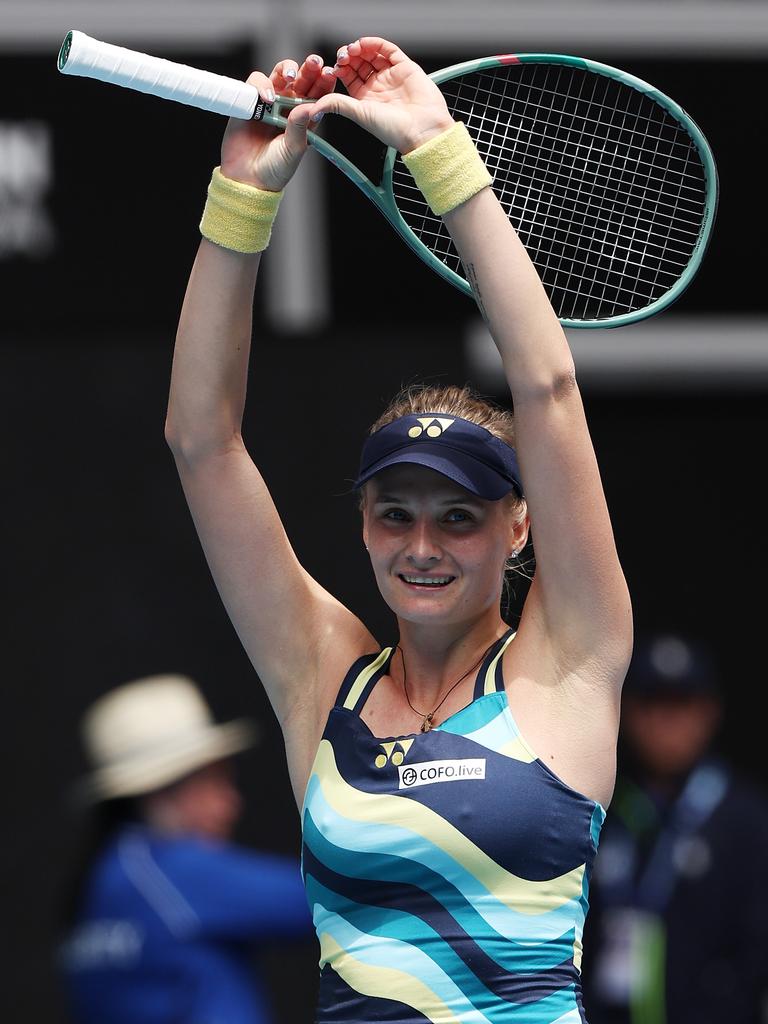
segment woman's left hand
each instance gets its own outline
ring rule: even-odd
[[[364,37],[338,49],[335,74],[347,89],[347,96],[336,93],[325,96],[314,105],[312,115],[331,112],[346,116],[377,137],[386,145],[394,147],[401,153],[408,153],[432,137],[450,128],[453,121],[441,91],[418,64],[412,60],[395,44],[379,37]]]
[[[292,109],[288,117],[288,126],[284,131],[259,121],[230,118],[224,134],[221,153],[221,171],[226,177],[272,191],[279,191],[284,188],[297,168],[307,146],[306,136],[312,104],[302,104]],[[257,71],[248,78],[248,83],[256,87],[261,98],[271,102],[275,94],[305,99],[318,99],[335,88],[336,78],[333,68],[326,66],[319,55],[311,54],[299,65],[295,60],[287,59],[277,62],[269,77]]]

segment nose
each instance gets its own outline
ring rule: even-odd
[[[431,522],[425,518],[420,518],[415,520],[409,535],[409,541],[407,553],[407,558],[411,565],[422,567],[436,563],[442,558],[442,551],[435,536]]]

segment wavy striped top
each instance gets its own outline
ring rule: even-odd
[[[394,647],[359,659],[347,674],[321,740],[304,800],[302,869],[321,949],[318,1024],[347,1024],[376,1021],[405,1024],[430,1021],[442,1024],[583,1024],[579,972],[588,883],[605,811],[558,779],[524,742],[508,706],[501,669],[502,655],[514,635],[510,629],[492,648],[478,673],[473,702],[425,734],[375,738],[358,714],[376,683],[388,669]]]

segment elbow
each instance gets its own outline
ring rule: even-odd
[[[200,463],[207,458],[225,453],[242,446],[242,439],[238,431],[220,432],[212,432],[188,431],[181,428],[169,414],[165,419],[164,432],[165,440],[173,455],[177,465],[190,467]]]
[[[515,402],[554,403],[566,402],[578,394],[578,386],[574,363],[566,363],[556,368],[541,370],[537,367],[531,375],[512,374],[508,376],[511,391]]]
[[[553,374],[551,384],[551,395],[555,401],[571,397],[578,389],[576,377],[575,367],[572,362],[569,366],[563,368],[557,373]]]
[[[164,439],[174,455],[181,452],[184,446],[182,435],[175,421],[169,413],[166,417],[164,425]]]

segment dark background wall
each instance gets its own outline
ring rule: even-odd
[[[85,768],[77,739],[78,719],[88,703],[107,689],[137,676],[165,670],[186,672],[198,679],[219,718],[253,715],[267,726],[261,747],[240,761],[246,812],[238,838],[246,843],[298,856],[298,824],[275,720],[217,596],[198,546],[162,431],[176,317],[194,252],[205,185],[217,156],[222,123],[214,117],[93,82],[60,79],[49,57],[16,55],[0,61],[0,124],[45,123],[51,132],[53,178],[41,201],[56,232],[50,249],[36,255],[12,250],[0,256],[0,412],[2,416],[4,728],[0,753],[6,785],[2,855],[5,1020],[65,1024],[52,965],[58,903],[78,834],[66,794]],[[257,354],[253,362],[244,435],[273,492],[299,556],[310,572],[365,619],[383,643],[393,637],[393,622],[375,591],[358,533],[358,517],[349,488],[364,431],[393,391],[411,379],[470,380],[460,338],[475,309],[405,251],[369,204],[317,158],[317,174],[328,174],[331,244],[318,258],[330,260],[335,328],[292,337],[268,327],[256,303]],[[736,761],[766,784],[760,718],[753,710],[762,685],[764,528],[761,480],[768,421],[764,384],[734,390],[725,379],[695,388],[640,390],[628,379],[610,391],[583,390],[639,628],[680,628],[711,642],[728,683],[729,706],[722,744]],[[760,60],[720,61],[716,77],[706,60],[640,60],[590,52],[658,85],[693,113],[715,149],[723,194],[715,235],[700,275],[675,309],[663,316],[765,314],[764,262],[749,244],[765,228],[760,162],[753,160],[759,127],[739,97],[761,95],[766,63]],[[270,954],[271,977],[282,1022],[311,1019],[317,951],[311,945]],[[248,49],[235,45],[230,52],[174,54],[174,58],[243,78],[248,70]],[[431,70],[467,56],[447,53],[423,61]],[[11,189],[0,167],[0,202]],[[318,51],[329,57],[334,47],[318,39]]]

